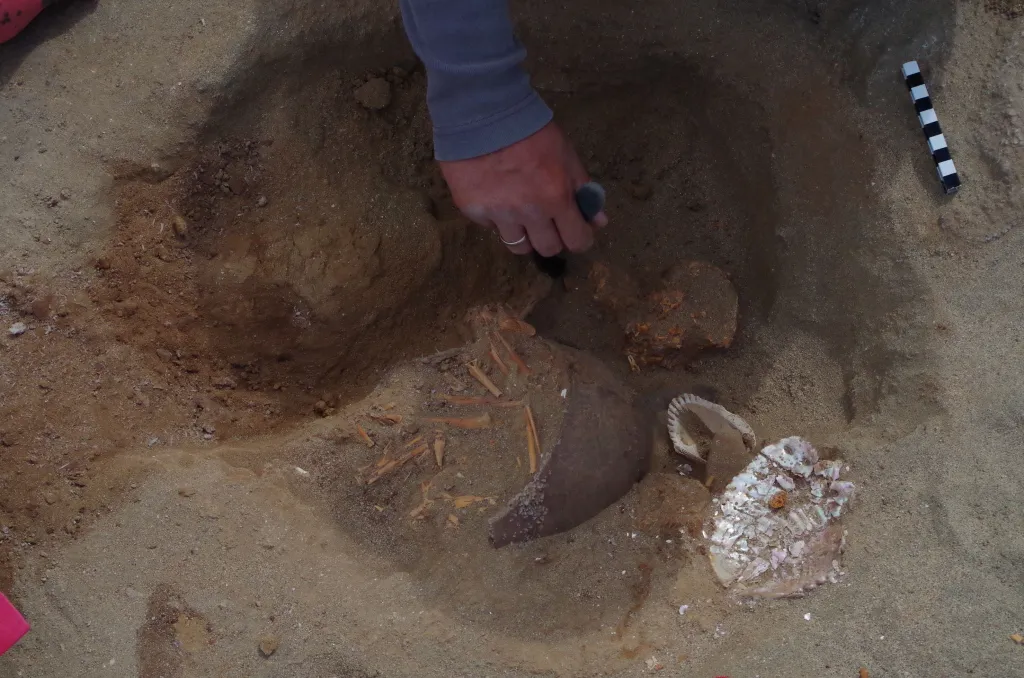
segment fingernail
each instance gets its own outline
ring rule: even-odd
[[[592,223],[596,228],[600,228],[604,227],[608,224],[609,220],[606,214],[602,211],[595,216]]]

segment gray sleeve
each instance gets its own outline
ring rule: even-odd
[[[522,64],[526,51],[514,35],[507,0],[400,0],[405,29],[413,48],[424,63],[428,79],[427,100],[434,128],[435,158],[443,161],[458,160],[480,156],[508,146],[529,136],[552,120],[552,112],[533,88]]]

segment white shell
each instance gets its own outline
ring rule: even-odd
[[[790,437],[767,447],[731,481],[722,495],[715,500],[711,522],[709,555],[713,569],[723,585],[743,595],[766,597],[781,597],[799,595],[824,582],[836,579],[844,538],[836,522],[848,506],[855,489],[852,482],[835,480],[843,468],[840,462],[818,462],[818,454],[811,444],[798,437]],[[787,493],[786,504],[774,512],[767,502],[780,491],[783,487]]]
[[[708,551],[713,570],[723,585],[742,595],[765,597],[797,596],[827,581],[838,582],[840,556],[845,545],[845,534],[836,523],[849,506],[855,492],[854,483],[839,480],[844,467],[841,461],[820,461],[817,450],[803,438],[791,437],[765,447],[730,483],[722,495],[714,501],[712,516],[705,528],[710,544]],[[672,401],[668,409],[669,434],[676,452],[696,461],[704,461],[696,443],[681,423],[685,411],[691,412],[716,436],[727,426],[736,430],[749,450],[756,450],[757,440],[754,431],[744,420],[722,407],[691,394],[683,394]],[[776,511],[770,508],[769,501],[784,491],[786,495],[785,505]]]
[[[721,406],[691,394],[684,394],[672,400],[668,408],[668,428],[671,441],[676,452],[695,461],[704,461],[704,457],[700,454],[696,443],[686,431],[681,421],[684,411],[689,411],[698,417],[705,426],[714,433],[723,425],[730,426],[740,433],[748,450],[753,451],[756,447],[757,441],[753,430],[743,419],[733,414]]]

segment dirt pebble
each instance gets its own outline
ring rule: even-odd
[[[279,646],[279,640],[275,635],[263,635],[258,644],[259,651],[263,657],[268,658],[275,654]]]
[[[184,237],[188,231],[188,222],[182,215],[175,215],[172,221],[172,227],[175,234],[179,237]]]
[[[369,110],[378,111],[385,109],[391,103],[392,95],[391,85],[385,78],[372,78],[354,92],[354,97],[358,103]]]

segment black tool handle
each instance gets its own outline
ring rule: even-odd
[[[578,207],[582,215],[587,222],[592,222],[595,217],[604,209],[606,197],[605,189],[598,183],[592,181],[581,186],[576,192],[575,198]]]

